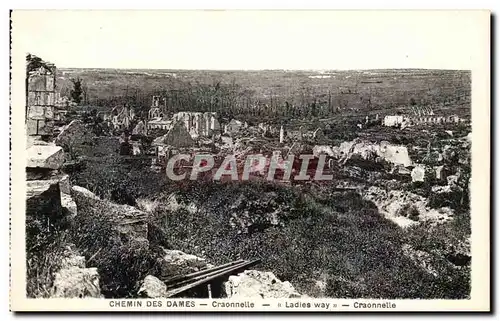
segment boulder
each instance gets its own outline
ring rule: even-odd
[[[439,180],[443,180],[444,178],[444,173],[443,171],[444,167],[442,164],[441,166],[437,166],[434,168],[435,170],[436,179]]]
[[[27,181],[26,202],[26,215],[49,214],[56,217],[59,212],[60,214],[62,209],[61,205],[61,201],[59,185],[57,182],[40,180],[35,181]]]
[[[61,204],[62,208],[66,209],[71,217],[73,218],[76,217],[77,213],[77,206],[71,195],[67,194],[61,193]]]
[[[96,268],[83,268],[76,266],[71,266],[73,267],[64,268],[55,273],[55,277],[53,285],[53,293],[52,297],[61,298],[101,298],[99,283],[99,276]]]
[[[71,189],[71,194],[73,198],[77,204],[78,205],[82,203],[88,204],[91,206],[95,206],[99,205],[102,201],[99,197],[87,189],[79,186],[72,186]]]
[[[61,192],[62,193],[66,194],[70,194],[71,192],[71,187],[69,179],[69,175],[65,174],[61,176],[59,180],[59,185]]]
[[[73,120],[67,125],[62,128],[61,131],[55,140],[56,145],[62,146],[65,148],[70,148],[74,146],[80,145],[88,140],[89,140],[86,130],[85,126],[81,120]]]
[[[71,255],[63,258],[61,262],[61,268],[64,269],[68,269],[76,267],[77,268],[85,268],[85,257],[80,255]]]
[[[414,167],[411,173],[412,181],[413,182],[424,182],[425,176],[425,167],[421,165],[418,165]]]
[[[199,270],[204,269],[208,267],[208,265],[205,259],[198,257],[194,255],[188,254],[178,250],[170,250],[164,249],[164,255],[163,259],[170,264],[180,266],[184,266]]]
[[[73,186],[71,190],[73,198],[78,208],[90,207],[94,210],[98,210],[109,217],[109,220],[115,224],[115,228],[118,232],[132,236],[135,238],[147,239],[147,234],[148,232],[146,219],[147,217],[147,213],[129,205],[122,204],[118,204],[101,199],[96,195],[90,191],[80,186]]]
[[[167,287],[164,282],[163,282],[154,276],[148,274],[145,278],[138,292],[139,297],[154,298],[165,298],[167,295]]]
[[[26,137],[27,141],[26,148],[29,148],[34,145],[54,145],[41,139],[41,136],[37,136],[27,135]]]
[[[171,250],[163,249],[164,255],[162,258],[157,260],[158,275],[164,278],[168,278],[180,275],[188,274],[209,268],[214,267],[210,264],[209,264],[202,258],[176,250]]]
[[[402,165],[406,167],[412,165],[412,162],[409,156],[408,152],[407,147],[399,145],[393,145],[387,142],[382,141],[377,152],[378,156],[383,158],[386,161],[395,165]]]
[[[226,294],[229,299],[258,299],[281,298],[300,298],[301,296],[288,281],[282,282],[271,272],[264,272],[253,270],[247,270],[235,276],[230,276],[227,282],[224,283],[224,286]]]
[[[61,147],[53,145],[34,145],[26,150],[27,156],[27,162],[26,168],[34,168],[51,169],[53,170],[61,168],[65,160],[63,149]]]
[[[78,255],[78,252],[74,248],[74,244],[68,244],[63,252],[60,265],[60,270],[55,273],[55,277],[52,289],[52,297],[63,298],[100,298],[99,276],[97,272],[97,268],[86,268],[84,256]]]

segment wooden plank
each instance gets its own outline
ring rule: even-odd
[[[239,264],[244,262],[244,260],[238,260],[226,264],[211,268],[199,271],[184,275],[173,277],[165,280],[164,283],[168,285],[169,284],[171,284],[175,282],[179,282],[183,280],[189,279],[197,276],[224,269],[225,268]]]
[[[186,291],[207,283],[208,282],[218,278],[248,267],[258,264],[260,261],[260,259],[249,262],[244,262],[235,266],[229,267],[225,269],[211,273],[205,276],[201,279],[178,288],[172,290],[167,292],[167,297],[171,297],[179,294]]]

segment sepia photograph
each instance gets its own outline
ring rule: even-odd
[[[489,310],[489,29],[489,11],[116,11],[15,10],[11,12],[12,127],[13,181],[11,256],[15,255],[15,292],[31,302],[61,299],[107,302],[96,309],[130,309],[233,310],[315,310],[397,310],[398,300],[444,300],[454,310],[478,297],[482,308]],[[72,307],[53,303],[55,311]]]

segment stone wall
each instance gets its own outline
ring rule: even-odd
[[[34,70],[29,71],[27,78],[27,97],[26,101],[27,105],[26,126],[28,135],[37,136],[48,136],[52,135],[54,124],[55,92],[55,77],[56,69],[53,65],[42,63],[42,66]]]

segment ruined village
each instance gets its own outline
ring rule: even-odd
[[[248,299],[252,298],[467,298],[470,294],[470,150],[471,146],[470,105],[470,72],[408,70],[297,73],[301,85],[285,94],[279,89],[291,79],[291,71],[261,71],[273,79],[255,83],[253,91],[244,86],[251,80],[225,75],[205,81],[180,80],[181,71],[158,72],[154,75],[136,71],[62,70],[34,55],[28,55],[26,77],[26,172],[27,178],[26,211],[27,297],[159,298],[172,297]],[[334,178],[328,181],[286,179],[278,173],[271,181],[261,172],[254,172],[248,181],[212,181],[210,173],[195,181],[170,181],[164,172],[169,158],[179,153],[191,155],[210,153],[219,163],[226,155],[234,155],[239,169],[243,167],[247,155],[262,154],[285,160],[291,155],[313,155],[309,170],[313,171],[321,154],[325,157],[324,171]],[[114,87],[123,77],[138,80]],[[322,88],[321,82],[339,80],[338,84]],[[149,80],[163,85],[145,90]],[[301,164],[293,164],[292,171],[298,171]]]

